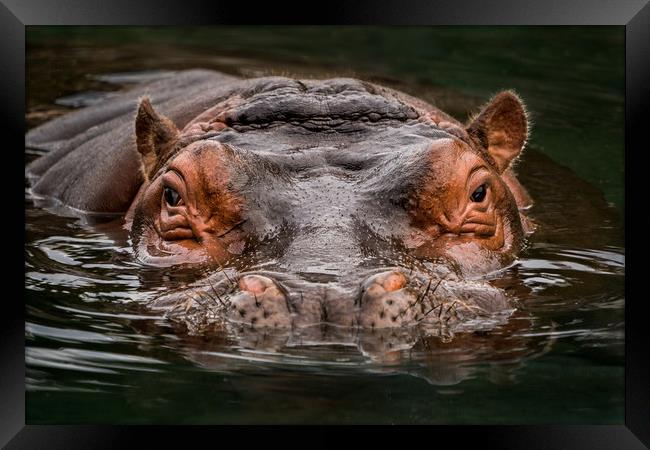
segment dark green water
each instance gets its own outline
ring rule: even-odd
[[[27,29],[27,128],[104,97],[121,86],[108,82],[128,82],[127,71],[140,80],[152,71],[205,67],[247,77],[273,74],[311,77],[354,76],[386,84],[430,101],[462,120],[498,90],[514,88],[526,102],[534,124],[529,144],[576,174],[553,168],[533,155],[520,165],[524,184],[537,194],[534,216],[555,226],[533,235],[530,247],[506,276],[522,285],[521,307],[508,322],[485,334],[458,334],[450,341],[428,340],[385,355],[339,346],[312,348],[273,345],[273,338],[243,344],[220,336],[187,336],[163,319],[144,313],[133,301],[157,291],[156,281],[170,274],[143,268],[133,261],[126,241],[74,219],[57,217],[36,207],[26,190],[26,309],[27,423],[624,423],[624,250],[622,242],[623,168],[624,29],[620,27],[557,28],[283,28],[101,29],[60,27]]]

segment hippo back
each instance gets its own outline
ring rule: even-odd
[[[122,213],[126,211],[142,182],[140,170],[140,158],[136,151],[133,126],[138,96],[149,95],[158,108],[181,126],[209,106],[229,96],[241,82],[237,79],[217,72],[204,70],[190,70],[167,75],[153,82],[140,84],[125,92],[116,95],[98,104],[75,111],[30,130],[26,135],[25,142],[26,148],[46,153],[27,167],[26,174],[33,182],[32,190],[34,194],[53,198],[67,206],[89,213]]]

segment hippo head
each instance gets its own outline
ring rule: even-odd
[[[523,246],[525,229],[522,212],[529,201],[510,168],[522,150],[527,137],[527,117],[519,97],[508,91],[497,94],[465,127],[437,109],[389,90],[349,79],[301,82],[275,78],[247,90],[202,113],[180,130],[170,120],[155,111],[147,98],[141,99],[135,123],[138,151],[141,157],[144,182],[127,216],[135,254],[143,263],[155,265],[198,264],[223,274],[211,288],[232,319],[258,326],[277,326],[328,322],[343,325],[390,327],[422,320],[437,304],[429,298],[444,279],[449,296],[453,280],[468,283],[512,263]],[[503,308],[505,300],[492,291],[474,306],[488,310]]]

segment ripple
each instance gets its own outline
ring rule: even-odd
[[[96,311],[82,310],[75,308],[59,305],[55,305],[56,308],[69,312],[74,313],[78,313],[88,317],[101,317],[117,319],[140,320],[144,320],[163,319],[164,316],[152,314],[148,315],[138,315],[125,313],[121,312],[107,313]]]
[[[168,363],[153,358],[112,352],[103,352],[83,349],[71,348],[54,349],[38,347],[27,347],[26,352],[26,366],[53,368],[95,373],[114,374],[131,371],[156,373],[163,370],[159,367],[149,367],[153,365],[160,366]]]
[[[80,329],[64,329],[41,325],[28,322],[25,327],[26,337],[42,337],[60,342],[73,343],[82,343],[86,342],[97,343],[111,343],[119,341],[121,338],[109,335],[79,330]]]

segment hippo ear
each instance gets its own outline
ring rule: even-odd
[[[505,91],[498,94],[484,106],[480,113],[473,119],[467,128],[468,133],[485,148],[496,164],[499,171],[503,173],[520,154],[525,144],[528,134],[528,121],[526,111],[522,102],[516,94],[510,91]]]
[[[179,136],[179,132],[176,126],[167,118],[157,113],[153,108],[148,97],[143,97],[140,101],[135,123],[135,128],[137,149],[141,156],[145,177],[148,179],[153,173],[162,161],[166,160]]]

